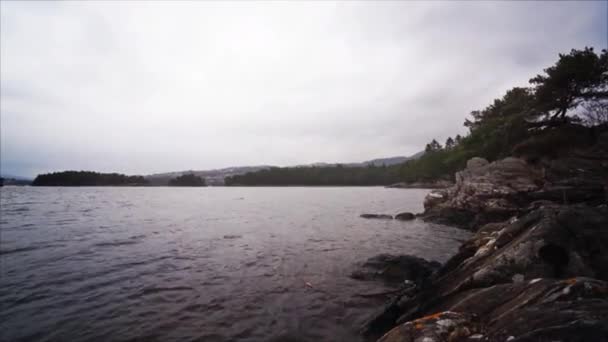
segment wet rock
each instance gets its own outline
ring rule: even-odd
[[[564,341],[606,341],[608,337],[608,286],[606,282],[588,278],[579,277],[564,280],[548,279],[534,279],[523,283],[498,285],[487,288],[470,290],[448,297],[439,305],[429,310],[447,310],[472,314],[482,318],[482,330],[489,341],[506,341],[511,335],[514,341],[549,341],[555,338]]]
[[[372,219],[393,219],[393,217],[392,215],[382,214],[361,214],[360,216],[361,218]]]
[[[423,220],[435,223],[459,227],[465,229],[473,230],[475,226],[473,224],[475,218],[475,214],[468,210],[444,206],[439,206],[426,211],[420,216]]]
[[[351,274],[351,278],[362,280],[380,280],[392,283],[402,283],[406,280],[409,280],[420,286],[436,271],[440,268],[441,264],[434,261],[428,261],[424,259],[408,255],[400,255],[380,254],[369,259],[361,265]]]
[[[464,341],[471,341],[483,336],[481,333],[481,326],[475,316],[469,314],[453,312],[448,311],[426,316],[410,322],[405,323],[394,328],[377,341],[380,342],[438,342],[447,341],[451,342]]]
[[[608,245],[608,207],[604,206],[595,207],[581,204],[573,206],[558,205],[542,207],[520,217],[497,223],[486,224],[479,229],[473,238],[464,243],[457,254],[448,261],[427,284],[423,290],[416,295],[392,300],[372,318],[364,328],[366,334],[378,336],[399,322],[406,322],[431,313],[447,310],[461,310],[487,317],[489,312],[509,298],[506,293],[515,293],[511,306],[531,302],[541,297],[534,297],[533,293],[542,294],[573,291],[555,278],[566,278],[585,277],[608,280],[608,250],[602,246]],[[582,282],[584,288],[600,289],[597,298],[605,298],[608,289],[591,280]],[[474,295],[479,296],[474,300],[464,300]],[[536,279],[552,279],[547,283]],[[588,313],[581,307],[582,316]],[[450,306],[460,302],[460,307]],[[479,305],[489,305],[483,310]],[[557,282],[553,288],[550,282]],[[529,291],[524,297],[524,290]]]
[[[396,218],[394,219],[406,221],[415,219],[416,216],[412,213],[408,212],[398,213],[394,218]]]

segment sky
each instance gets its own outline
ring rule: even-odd
[[[443,141],[449,136],[466,133],[462,123],[470,111],[484,108],[511,87],[527,85],[528,80],[556,61],[558,53],[588,46],[607,48],[607,1],[571,2],[516,2],[312,1],[245,2],[147,1],[28,2],[4,1],[0,3],[0,173],[32,177],[39,173],[66,170],[87,170],[141,174],[194,169],[198,170],[247,165],[291,165],[318,162],[355,162],[381,157],[414,154],[433,138]]]

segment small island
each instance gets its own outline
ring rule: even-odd
[[[138,186],[147,185],[148,181],[141,175],[132,176],[116,173],[101,173],[90,171],[64,171],[37,175],[31,185],[36,186]]]
[[[171,179],[168,184],[170,186],[176,186],[197,187],[201,187],[206,186],[206,184],[204,178],[195,175],[191,173],[187,174],[184,174],[175,178]]]

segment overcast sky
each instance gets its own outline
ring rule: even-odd
[[[577,2],[423,2],[403,1],[371,2],[210,2],[114,1],[82,2],[0,2],[1,147],[1,173],[32,176],[40,172],[77,169],[143,174],[158,172],[262,164],[287,165],[317,162],[347,162],[419,152],[429,140],[466,132],[461,123],[471,110],[483,108],[511,87],[526,85],[528,79],[556,61],[558,53],[590,45],[599,50],[607,46],[607,3],[603,1]]]

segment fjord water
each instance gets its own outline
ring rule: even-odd
[[[355,264],[379,253],[409,254],[444,262],[468,235],[460,230],[419,221],[367,220],[357,217],[365,212],[394,214],[401,211],[421,212],[425,190],[386,189],[378,187],[196,188],[61,188],[5,187],[0,190],[1,207],[0,236],[0,341],[135,341],[331,341],[358,340],[357,328],[378,306],[378,299],[363,298],[357,295],[385,290],[381,283],[356,281],[348,277]]]

